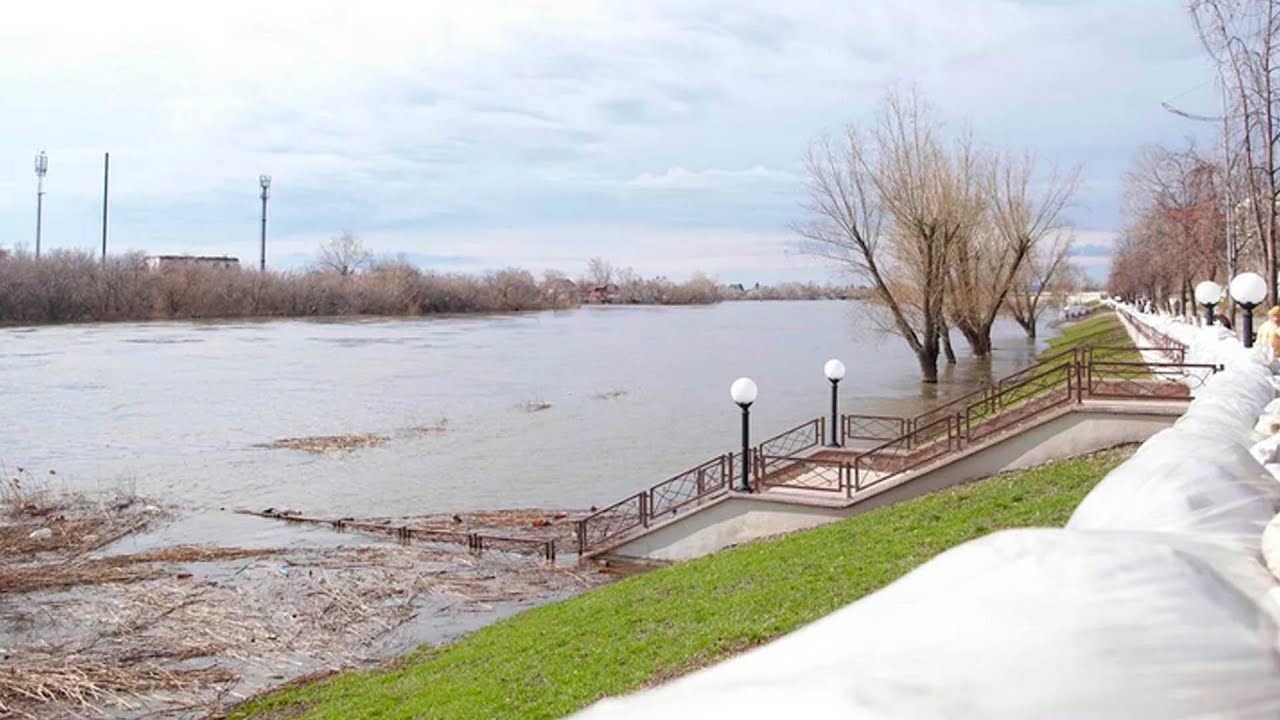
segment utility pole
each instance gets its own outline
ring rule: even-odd
[[[105,264],[107,253],[108,225],[109,172],[109,152],[104,154],[104,173],[103,196],[102,237],[102,263]]]
[[[45,151],[41,150],[35,157],[34,169],[37,176],[37,209],[35,245],[35,258],[39,260],[41,253],[42,217],[43,194],[44,196],[43,183],[47,170],[48,163]]]
[[[261,188],[262,211],[261,218],[260,261],[260,272],[265,272],[266,243],[267,221],[267,204],[269,196],[269,190],[271,183],[271,176],[265,174],[260,176],[259,180]]]

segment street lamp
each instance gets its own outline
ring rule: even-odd
[[[259,178],[261,189],[262,213],[261,220],[260,271],[265,271],[266,235],[267,225],[267,203],[269,196],[269,190],[271,183],[271,176],[263,174]]]
[[[1197,285],[1194,291],[1194,295],[1196,302],[1203,306],[1206,312],[1206,325],[1213,325],[1213,306],[1222,300],[1223,292],[1223,288],[1213,281],[1203,281]]]
[[[1246,272],[1235,276],[1229,283],[1230,294],[1245,311],[1243,321],[1243,343],[1246,348],[1252,347],[1254,339],[1252,311],[1266,296],[1268,288],[1265,279],[1256,273]]]
[[[747,492],[751,490],[749,479],[750,465],[749,410],[752,403],[756,400],[758,392],[757,385],[749,378],[743,377],[734,381],[730,390],[732,400],[742,408],[742,485],[741,490]]]
[[[48,162],[46,152],[42,150],[35,156],[34,169],[37,176],[37,216],[35,246],[35,258],[39,260],[41,252],[42,214],[43,197],[44,193],[43,186],[44,178],[47,172]]]
[[[837,359],[829,359],[824,366],[824,374],[831,383],[831,432],[828,447],[840,447],[838,436],[838,383],[844,377],[846,369],[843,363]]]

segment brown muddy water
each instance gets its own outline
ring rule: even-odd
[[[900,338],[879,333],[866,318],[876,310],[855,302],[738,302],[692,308],[598,307],[510,316],[302,321],[112,324],[0,329],[0,463],[41,473],[56,470],[56,484],[73,492],[127,486],[141,495],[193,509],[283,506],[314,514],[391,515],[519,507],[584,507],[608,503],[736,446],[740,421],[727,389],[736,376],[753,376],[761,390],[752,412],[755,433],[760,439],[826,412],[830,392],[821,365],[836,356],[849,367],[841,388],[843,408],[872,413],[905,414],[1025,365],[1036,351],[1011,321],[998,324],[993,359],[980,363],[962,359],[937,388],[921,388],[914,359]],[[381,444],[328,455],[270,446],[279,439],[367,434],[386,438]]]

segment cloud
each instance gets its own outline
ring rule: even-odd
[[[102,151],[112,151],[112,246],[248,255],[256,236],[258,174],[274,175],[270,232],[283,248],[297,238],[300,248],[348,228],[368,236],[385,252],[425,252],[421,244],[480,245],[428,251],[487,265],[571,263],[593,253],[657,271],[767,272],[831,277],[829,269],[798,263],[784,252],[787,223],[798,218],[804,148],[820,131],[870,119],[882,90],[894,83],[917,85],[956,129],[970,122],[979,138],[993,145],[1034,148],[1049,165],[1085,164],[1085,181],[1071,220],[1094,231],[1080,233],[1080,247],[1108,244],[1120,225],[1119,192],[1126,163],[1141,144],[1212,131],[1163,113],[1159,101],[1175,96],[1191,110],[1212,106],[1212,89],[1186,92],[1210,76],[1183,8],[1160,0],[1011,3],[1004,0],[895,0],[766,2],[561,0],[429,2],[307,0],[229,0],[203,7],[197,18],[181,3],[122,0],[112,3],[47,0],[9,7],[0,34],[0,83],[12,101],[0,121],[0,245],[32,236],[34,193],[30,157],[43,146],[50,154],[44,236],[50,247],[93,247],[99,230]],[[737,256],[740,247],[760,250],[747,261]]]
[[[684,280],[696,273],[708,274],[727,282],[771,282],[836,277],[839,269],[824,265],[814,258],[793,253],[794,238],[785,232],[761,232],[732,229],[633,224],[571,224],[534,228],[497,228],[429,233],[413,231],[377,231],[359,234],[362,242],[379,256],[405,251],[410,260],[423,260],[424,266],[444,272],[484,272],[511,266],[525,267],[535,272],[558,270],[574,276],[582,272],[590,258],[600,256],[620,267],[629,267],[646,276],[661,275]],[[323,234],[298,234],[274,240],[268,250],[275,261],[301,267],[313,260],[320,245],[329,238]]]
[[[790,172],[770,170],[760,165],[748,169],[739,171],[712,168],[700,171],[691,171],[679,166],[674,166],[659,174],[645,173],[635,177],[627,184],[631,187],[664,190],[687,190],[737,186],[753,183],[799,183],[799,178]]]

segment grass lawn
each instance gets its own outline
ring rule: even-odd
[[[1061,335],[1048,341],[1049,346],[1037,359],[1042,361],[1060,353],[1087,346],[1103,348],[1094,352],[1094,359],[1124,362],[1141,362],[1142,358],[1114,311],[1106,311],[1083,320],[1062,326]]]
[[[1084,495],[1132,451],[1121,448],[990,478],[904,502],[814,530],[752,544],[620,581],[574,598],[535,608],[466,636],[451,645],[420,650],[383,669],[343,674],[317,683],[287,688],[234,710],[232,718],[558,718],[603,697],[625,693],[711,663],[793,630],[884,586],[944,550],[1000,528],[1063,525]]]

